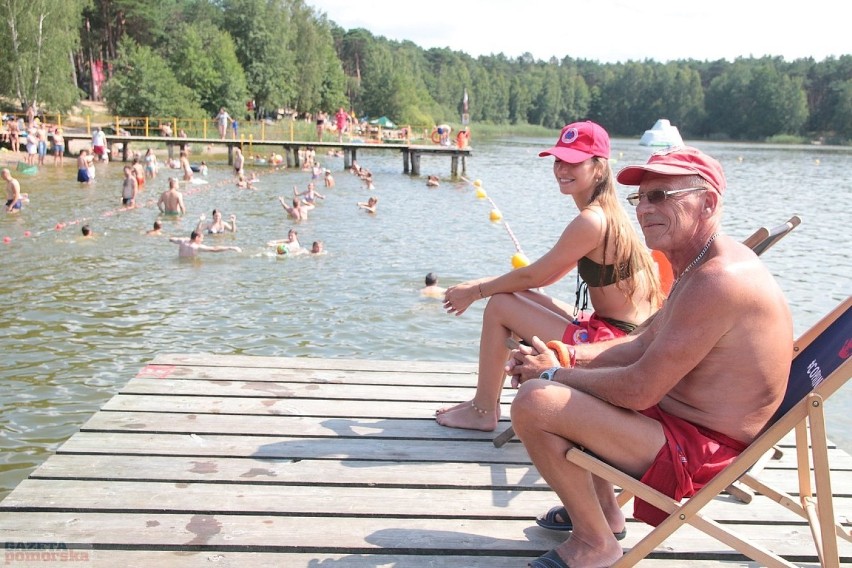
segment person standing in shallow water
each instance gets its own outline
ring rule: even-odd
[[[573,344],[606,340],[624,336],[658,309],[663,297],[655,265],[647,248],[641,241],[617,196],[614,178],[609,162],[610,143],[608,134],[600,125],[587,121],[565,125],[555,146],[541,152],[539,156],[554,156],[553,175],[561,193],[570,198],[580,212],[568,224],[553,247],[534,263],[499,276],[468,281],[448,288],[444,305],[449,314],[462,315],[474,301],[489,298],[484,312],[480,342],[477,390],[472,400],[439,409],[436,413],[436,422],[447,427],[493,431],[496,427],[500,416],[499,401],[506,376],[504,366],[509,353],[505,342],[514,335],[529,342],[533,337]],[[594,311],[590,317],[577,318],[584,306],[579,303],[572,307],[534,290],[557,282],[575,268],[588,286],[588,292]]]

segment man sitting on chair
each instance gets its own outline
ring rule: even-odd
[[[522,346],[512,353],[505,370],[520,389],[512,405],[512,421],[535,466],[565,506],[552,509],[538,524],[573,531],[565,543],[530,565],[544,567],[569,565],[573,568],[608,566],[623,555],[616,538],[623,538],[625,521],[610,484],[565,461],[566,452],[577,445],[676,499],[692,495],[732,461],[760,433],[782,401],[789,371],[793,332],[790,311],[782,292],[765,266],[749,248],[720,232],[725,179],[720,163],[694,148],[680,147],[653,154],[645,165],[625,167],[616,177],[621,184],[640,186],[627,200],[637,208],[637,218],[649,247],[664,252],[677,276],[666,303],[649,325],[627,336],[607,342],[574,346],[546,345],[535,337],[532,347]],[[637,499],[634,517],[658,525],[667,515]]]

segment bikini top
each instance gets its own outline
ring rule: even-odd
[[[622,267],[622,275],[621,279],[617,278],[615,265],[602,265],[584,256],[580,258],[577,264],[578,273],[582,280],[594,287],[601,287],[613,284],[621,280],[631,277],[629,262]]]

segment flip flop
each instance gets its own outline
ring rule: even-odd
[[[536,519],[536,523],[543,528],[560,531],[569,531],[573,530],[573,523],[564,506],[555,506],[546,513]],[[626,536],[626,528],[621,531],[612,533],[618,541],[623,540]]]
[[[570,568],[559,556],[555,550],[550,550],[550,551],[529,563],[526,565],[530,568]]]

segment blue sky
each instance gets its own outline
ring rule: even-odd
[[[538,60],[569,55],[575,58],[609,62],[651,59],[662,62],[686,58],[705,60],[725,59],[732,61],[738,57],[782,56],[789,61],[803,57],[812,57],[817,60],[852,53],[848,18],[839,8],[844,2],[833,0],[813,0],[791,7],[787,3],[761,0],[717,0],[713,2],[679,2],[608,0],[529,0],[522,2],[509,0],[305,0],[309,4],[345,29],[360,27],[393,40],[410,40],[424,48],[447,47],[475,56],[501,52],[512,58],[530,51]]]

